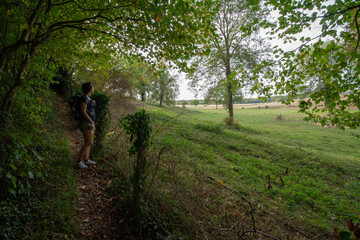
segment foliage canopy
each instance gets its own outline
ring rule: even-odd
[[[307,87],[309,78],[321,79],[322,87],[318,87],[309,97],[309,99],[302,101],[299,106],[302,112],[309,114],[307,120],[312,120],[323,125],[328,124],[344,129],[345,127],[356,128],[360,126],[360,97],[359,93],[360,77],[360,51],[359,47],[360,35],[359,23],[360,19],[360,5],[358,1],[348,0],[324,1],[317,0],[311,1],[280,1],[268,0],[267,5],[272,6],[274,10],[279,12],[278,24],[268,24],[264,21],[261,25],[270,27],[272,33],[290,43],[298,39],[303,43],[297,50],[286,52],[278,48],[274,52],[278,60],[272,70],[263,71],[265,66],[269,66],[270,62],[263,62],[258,71],[261,77],[257,79],[257,85],[252,89],[267,96],[273,91],[278,94],[285,94],[289,97],[284,102],[288,104],[298,97]],[[321,29],[319,36],[297,36],[305,30],[311,29],[314,24],[320,25]],[[321,108],[316,104],[325,104],[327,108]],[[269,85],[269,80],[275,84]],[[327,115],[322,114],[327,111]]]

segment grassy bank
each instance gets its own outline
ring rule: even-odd
[[[221,121],[227,116],[224,110],[186,110],[179,108],[158,108],[150,105],[147,110],[150,112],[156,134],[153,140],[153,155],[158,154],[160,148],[165,150],[160,159],[153,161],[149,172],[158,172],[154,185],[171,202],[176,202],[179,211],[187,212],[189,222],[201,225],[202,229],[196,235],[217,231],[215,226],[222,226],[229,220],[230,212],[237,212],[243,215],[249,210],[239,199],[243,198],[257,206],[258,221],[264,223],[264,212],[270,212],[308,237],[312,237],[325,231],[331,232],[334,226],[344,230],[349,219],[357,220],[360,209],[360,184],[359,180],[360,164],[359,160],[360,150],[356,136],[360,131],[348,130],[344,131],[332,128],[325,128],[301,121],[304,116],[298,115],[294,109],[243,109],[235,111],[235,118],[240,124],[237,129],[227,129]],[[282,236],[286,235],[284,229],[275,230],[275,221],[269,231]],[[283,121],[276,119],[281,112]]]

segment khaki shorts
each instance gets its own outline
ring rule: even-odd
[[[85,120],[81,120],[79,124],[79,129],[82,131],[86,131],[91,130],[91,123]]]

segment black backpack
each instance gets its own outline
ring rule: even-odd
[[[71,109],[71,113],[74,119],[77,120],[81,120],[82,116],[81,111],[81,100],[82,96],[80,95],[74,95],[76,96],[71,96],[68,101],[69,105]]]

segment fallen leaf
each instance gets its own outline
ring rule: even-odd
[[[337,228],[334,228],[333,236],[338,240],[341,240],[341,237]]]
[[[86,223],[90,221],[90,218],[88,217],[84,219],[84,220],[82,221]]]
[[[357,221],[355,224],[355,227],[354,234],[356,238],[360,239],[360,225]]]
[[[237,210],[233,210],[234,212],[238,217],[238,218],[243,219],[244,217],[245,216],[238,211]]]

